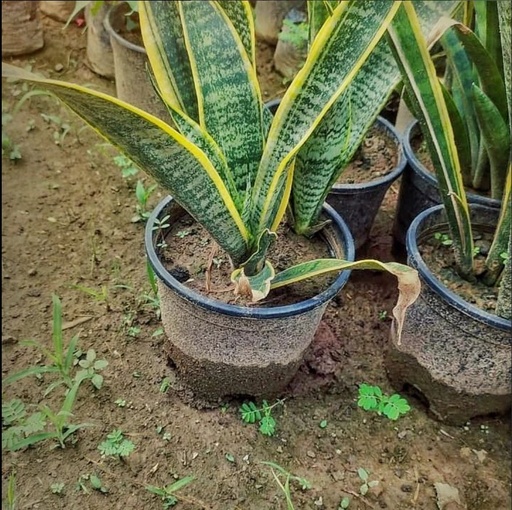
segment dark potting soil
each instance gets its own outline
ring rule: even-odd
[[[465,301],[476,306],[482,310],[494,314],[496,308],[498,293],[498,286],[490,287],[478,280],[473,283],[466,281],[459,276],[456,270],[454,254],[451,245],[445,245],[438,239],[431,237],[423,242],[420,247],[420,253],[431,271],[443,284]],[[487,233],[474,234],[475,246],[479,252],[474,259],[477,276],[481,277],[485,270],[485,259],[492,242],[492,235]],[[445,230],[438,233],[447,235]]]
[[[193,290],[223,302],[232,304],[256,306],[277,306],[295,303],[313,297],[327,288],[338,274],[333,273],[307,280],[271,291],[269,296],[264,300],[254,304],[242,296],[235,296],[233,284],[230,279],[233,270],[227,253],[218,246],[205,229],[194,221],[190,216],[186,215],[174,224],[166,236],[167,248],[163,249],[161,256],[168,271]],[[277,273],[298,263],[320,258],[331,258],[328,247],[324,241],[318,236],[309,239],[295,234],[291,228],[283,223],[278,229],[278,238],[270,248],[268,258]],[[211,291],[206,291],[206,271],[209,260],[212,260],[210,273]]]
[[[398,161],[397,146],[395,140],[386,132],[375,126],[370,129],[350,163],[340,176],[337,182],[339,184],[350,184],[365,183],[386,175],[392,171],[396,166]]]
[[[429,173],[435,176],[435,171],[430,154],[425,141],[422,135],[416,135],[411,141],[411,146],[417,158],[420,162],[426,169]],[[484,197],[490,198],[490,190],[483,190],[481,189],[477,190],[471,187],[465,187],[467,193],[472,193]]]

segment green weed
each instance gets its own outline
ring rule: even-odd
[[[263,399],[261,408],[258,408],[255,403],[251,401],[243,403],[239,410],[243,421],[247,423],[254,423],[258,422],[259,426],[259,430],[263,435],[272,436],[275,434],[276,425],[276,421],[272,414],[273,407],[284,404],[284,400],[278,400],[270,406],[267,401]]]
[[[113,457],[122,458],[127,457],[134,451],[135,447],[133,442],[125,438],[123,432],[117,429],[107,435],[107,439],[99,444],[98,448],[103,457]]]
[[[146,486],[146,490],[158,496],[162,499],[163,505],[164,510],[166,510],[174,506],[178,503],[178,497],[175,493],[179,490],[193,481],[196,478],[192,476],[187,476],[171,484],[161,487],[149,485]]]
[[[406,399],[402,397],[398,394],[394,394],[390,396],[383,394],[382,390],[377,386],[372,386],[364,383],[359,386],[359,393],[357,402],[358,406],[367,411],[372,411],[376,412],[380,415],[384,415],[391,420],[397,420],[400,416],[408,413],[411,409]]]

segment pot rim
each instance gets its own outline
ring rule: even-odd
[[[417,157],[412,147],[411,141],[413,137],[413,131],[416,129],[420,129],[419,121],[415,118],[407,127],[404,132],[402,139],[402,144],[407,161],[420,177],[434,187],[438,188],[437,178],[430,172],[426,168]],[[491,198],[486,196],[468,192],[466,188],[466,193],[468,201],[474,204],[499,208],[501,203],[501,200]]]
[[[356,190],[361,191],[373,191],[373,188],[379,187],[383,185],[392,183],[395,180],[403,173],[407,162],[402,144],[399,135],[393,125],[386,119],[384,117],[378,116],[373,124],[382,125],[383,127],[394,140],[397,148],[398,160],[394,168],[387,174],[367,182],[351,184],[345,183],[340,184],[335,182],[329,193],[342,194]]]
[[[125,39],[118,33],[114,30],[112,26],[110,21],[110,17],[123,5],[119,4],[117,5],[112,5],[104,19],[104,26],[109,36],[115,38],[117,42],[126,48],[140,53],[147,54],[147,53],[144,47],[135,44]]]
[[[406,244],[408,259],[412,260],[414,266],[418,271],[428,287],[445,300],[452,307],[476,320],[501,330],[510,331],[512,328],[512,322],[485,311],[472,304],[467,302],[444,285],[437,278],[430,270],[421,256],[419,250],[417,240],[417,232],[426,218],[445,209],[442,204],[427,209],[418,215],[411,224],[407,232],[406,239]],[[494,213],[496,210],[487,206],[476,204],[470,204],[470,209],[491,209]]]
[[[163,210],[174,200],[171,196],[166,196],[155,208],[147,221],[145,229],[145,247],[148,260],[156,274],[165,285],[183,298],[205,309],[225,315],[259,319],[265,319],[284,318],[305,313],[330,301],[341,289],[346,283],[352,270],[343,270],[329,287],[314,297],[289,305],[261,308],[228,304],[205,296],[191,289],[177,280],[166,270],[156,252],[153,242],[153,225]],[[349,229],[343,220],[332,207],[324,203],[323,208],[332,221],[332,225],[339,230],[345,241],[345,260],[354,261],[355,255],[354,243]]]

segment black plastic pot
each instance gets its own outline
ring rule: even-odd
[[[353,236],[356,249],[358,249],[366,243],[369,237],[373,223],[387,191],[391,185],[403,172],[406,162],[401,145],[399,136],[392,125],[382,117],[378,117],[375,124],[378,129],[384,132],[395,141],[398,155],[398,163],[388,174],[366,183],[354,184],[335,184],[328,195],[327,200],[344,219],[350,229]]]
[[[329,301],[342,289],[348,279],[350,271],[342,271],[327,289],[310,299],[286,306],[238,306],[224,303],[196,292],[178,281],[163,265],[155,248],[157,232],[154,228],[157,220],[169,215],[169,225],[186,213],[169,196],[161,201],[146,223],[145,243],[148,259],[158,278],[162,322],[168,339],[166,351],[176,367],[180,383],[202,402],[212,403],[227,395],[248,395],[266,397],[278,395],[296,373],[311,342]],[[354,248],[350,232],[343,221],[330,206],[324,205],[324,215],[333,222],[321,232],[334,256],[352,261],[354,257]]]
[[[425,167],[418,159],[412,147],[412,141],[419,132],[420,128],[418,121],[414,120],[406,129],[402,138],[402,143],[407,163],[402,177],[393,229],[393,237],[395,242],[405,246],[406,233],[409,227],[418,214],[431,207],[441,204],[441,200],[436,177],[430,172]],[[500,208],[501,201],[489,198],[472,193],[467,193],[468,202],[494,208]]]
[[[105,29],[110,37],[110,43],[112,48],[115,73],[116,94],[118,98],[156,116],[169,123],[170,118],[167,109],[155,91],[152,85],[146,69],[149,62],[145,48],[126,40],[121,34],[121,29],[125,23],[124,18],[129,9],[128,5],[123,2],[111,7],[104,20]]]
[[[474,416],[508,411],[512,402],[511,373],[512,322],[482,310],[465,301],[441,283],[432,273],[421,256],[418,247],[424,238],[447,230],[446,218],[444,207],[439,205],[422,212],[412,223],[408,231],[406,241],[409,265],[417,269],[422,283],[422,289],[419,298],[408,310],[402,333],[401,344],[392,336],[391,346],[386,357],[386,366],[393,385],[399,389],[408,386],[420,391],[428,402],[431,411],[437,419],[454,424],[462,424]],[[470,207],[473,229],[478,232],[493,232],[498,220],[499,210],[472,203]]]
[[[347,224],[353,236],[356,250],[362,247],[368,240],[373,223],[387,191],[391,185],[402,173],[406,164],[399,136],[392,124],[384,118],[379,116],[375,124],[378,129],[383,131],[395,141],[398,154],[398,163],[389,173],[370,182],[358,184],[335,184],[328,195],[326,201],[340,214]],[[266,107],[274,114],[279,106],[281,99],[275,99],[266,103]]]

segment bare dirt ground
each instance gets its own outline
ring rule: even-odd
[[[61,297],[67,341],[80,331],[79,348],[84,352],[93,347],[98,358],[108,361],[101,390],[82,384],[69,422],[94,424],[79,431],[63,450],[50,439],[16,452],[2,451],[2,495],[5,500],[9,477],[14,480],[18,509],[114,510],[164,509],[162,500],[145,489],[146,485],[163,486],[188,475],[196,479],[178,492],[177,509],[262,510],[287,508],[284,496],[265,461],[275,462],[293,475],[306,478],[312,487],[305,491],[293,480],[289,483],[294,508],[337,510],[343,497],[350,498],[349,509],[430,510],[505,510],[510,508],[510,417],[480,418],[463,427],[450,427],[432,420],[422,402],[409,395],[412,411],[395,422],[357,407],[358,385],[366,381],[391,394],[383,363],[396,291],[394,278],[371,272],[353,272],[348,284],[329,307],[322,325],[322,335],[288,391],[283,405],[273,408],[278,430],[272,438],[260,434],[256,425],[243,424],[238,411],[242,401],[232,400],[215,410],[197,410],[183,403],[172,389],[173,372],[163,354],[160,324],[155,310],[143,296],[151,291],[146,275],[142,222],[131,222],[137,212],[134,185],[138,177],[149,187],[152,183],[140,174],[127,180],[113,161],[116,152],[52,97],[34,96],[15,113],[13,109],[29,88],[19,83],[3,82],[2,111],[13,116],[3,128],[22,156],[12,162],[7,151],[2,160],[2,377],[45,361],[39,350],[20,344],[27,338],[51,347],[52,293]],[[114,84],[96,76],[83,65],[86,35],[75,25],[62,32],[62,24],[44,18],[45,48],[30,56],[9,60],[13,64],[114,93]],[[2,403],[21,398],[30,413],[43,402],[56,412],[64,399],[62,386],[44,397],[51,376],[29,377],[2,388]],[[391,228],[398,185],[394,185],[387,195],[363,255],[391,261]],[[102,458],[98,446],[113,429],[120,429],[136,448],[126,459]],[[259,46],[259,67],[265,100],[281,95],[285,87],[270,65],[270,49]],[[458,491],[459,502],[438,503],[435,485],[445,483]],[[363,467],[377,484],[362,496],[358,469]],[[148,211],[165,195],[157,189],[148,201]],[[99,477],[106,492],[92,489],[91,474]],[[172,386],[165,392],[162,383],[166,377]]]

